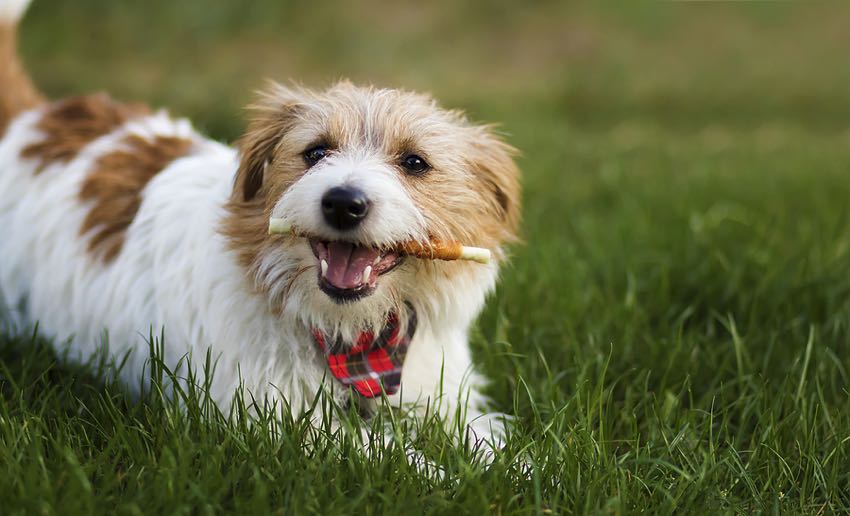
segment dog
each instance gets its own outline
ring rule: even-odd
[[[164,334],[164,359],[170,367],[202,367],[208,351],[216,364],[208,392],[224,411],[240,388],[255,400],[282,401],[298,416],[323,392],[344,406],[354,399],[375,411],[383,399],[416,412],[437,411],[452,428],[468,428],[478,441],[499,442],[504,432],[504,418],[487,411],[483,377],[474,369],[467,336],[506,260],[506,246],[516,239],[520,216],[520,176],[513,149],[487,126],[470,123],[461,112],[442,109],[427,95],[340,82],[322,91],[270,84],[250,108],[247,129],[234,149],[196,133],[189,122],[139,104],[122,103],[102,94],[47,101],[32,83],[16,55],[16,27],[30,0],[0,0],[0,288],[13,325],[35,326],[76,360],[87,360],[107,348],[110,356],[127,360],[119,374],[130,390],[143,390],[150,334]],[[460,241],[492,250],[490,264],[435,260],[404,254],[399,243]],[[286,219],[300,234],[268,234],[269,219]]]

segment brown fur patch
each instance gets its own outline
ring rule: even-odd
[[[243,201],[233,198],[227,205],[228,216],[223,220],[222,233],[230,240],[230,247],[236,252],[240,265],[248,270],[252,270],[258,257],[265,246],[269,244],[270,239],[281,239],[281,235],[268,235],[268,223],[270,212],[265,209],[264,199],[256,199],[249,201]]]
[[[278,198],[298,177],[294,174],[269,173],[282,168],[304,166],[301,157],[287,157],[275,156],[280,140],[296,121],[299,111],[299,102],[295,96],[284,97],[267,94],[262,97],[259,102],[249,107],[253,115],[246,133],[239,139],[238,146],[242,157],[231,198],[227,205],[228,214],[223,223],[222,233],[229,238],[242,266],[248,269],[253,267],[263,247],[281,239],[281,235],[268,235],[268,221],[274,204],[269,200]]]
[[[37,125],[37,129],[45,135],[43,139],[26,147],[22,152],[23,157],[39,160],[39,172],[52,163],[70,161],[85,147],[96,139],[113,131],[130,119],[150,114],[149,108],[141,104],[128,104],[117,102],[104,94],[74,97],[55,102],[48,107]]]
[[[18,60],[16,45],[16,31],[14,26],[0,25],[0,136],[4,133],[9,123],[21,112],[39,105],[44,100],[35,88]]]
[[[123,245],[125,232],[132,222],[141,205],[143,189],[153,177],[174,160],[190,153],[193,141],[183,138],[159,136],[149,140],[137,135],[128,135],[121,143],[121,149],[102,156],[96,162],[93,169],[85,179],[79,194],[83,201],[93,201],[93,205],[83,223],[79,234],[90,234],[89,251],[101,256],[105,262],[109,262],[119,254]]]

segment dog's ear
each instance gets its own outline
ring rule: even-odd
[[[252,115],[245,133],[239,140],[240,162],[234,185],[234,198],[246,202],[255,198],[262,188],[265,169],[273,161],[276,148],[281,139],[294,123],[301,104],[299,92],[274,84],[268,90],[261,92],[259,101],[247,108]]]
[[[521,201],[520,172],[513,158],[519,153],[516,149],[502,140],[492,132],[492,128],[488,126],[478,126],[475,131],[472,147],[475,151],[472,157],[471,164],[477,178],[483,182],[486,190],[490,196],[489,207],[492,215],[503,223],[509,239],[514,239],[519,228],[521,208]]]

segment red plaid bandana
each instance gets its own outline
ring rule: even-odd
[[[358,335],[355,345],[350,347],[340,339],[328,345],[330,339],[320,330],[313,328],[312,333],[315,343],[326,356],[330,371],[334,377],[344,385],[355,389],[357,393],[366,398],[380,397],[382,390],[388,395],[396,393],[400,386],[402,369],[409,344],[416,329],[417,322],[415,312],[411,309],[405,334],[401,334],[398,315],[394,313],[389,315],[385,326],[376,337],[373,331],[363,331]]]

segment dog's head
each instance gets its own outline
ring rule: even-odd
[[[240,142],[240,161],[224,230],[260,290],[268,295],[275,309],[292,312],[313,324],[342,329],[372,324],[406,301],[430,311],[440,311],[459,298],[478,305],[493,284],[498,263],[503,259],[502,246],[515,237],[519,219],[519,173],[513,161],[513,149],[492,134],[489,128],[470,124],[459,112],[442,110],[428,97],[403,91],[357,87],[343,81],[322,93],[274,85],[252,109],[253,118]],[[403,256],[397,245],[408,240],[425,241],[431,238],[489,248],[495,252],[494,264],[439,262]],[[283,218],[307,238],[266,234],[270,217]]]

